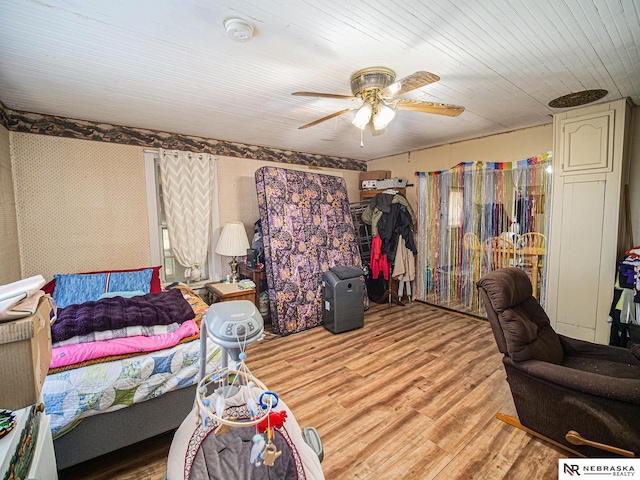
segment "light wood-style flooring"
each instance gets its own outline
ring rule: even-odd
[[[375,304],[366,312],[364,328],[336,335],[320,327],[284,337],[267,334],[266,339],[248,347],[246,361],[252,372],[287,403],[301,426],[314,426],[323,440],[325,456],[322,466],[327,479],[345,479],[378,480],[382,479],[441,480],[464,479],[556,479],[559,459],[567,456],[563,451],[494,418],[498,411],[515,414],[504,370],[488,322],[414,302],[407,306]],[[173,434],[167,434],[135,446],[59,472],[60,480],[84,479],[101,480],[161,480],[166,471],[166,457]]]

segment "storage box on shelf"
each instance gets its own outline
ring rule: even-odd
[[[374,197],[379,193],[383,193],[386,189],[382,189],[384,190],[361,190],[360,193],[360,199],[361,201],[370,199]],[[406,196],[406,189],[404,188],[394,188],[397,192],[405,196]]]
[[[51,298],[46,294],[40,300],[35,314],[21,319],[0,323],[0,386],[0,408],[13,410],[17,410],[37,403],[51,360],[51,335],[50,322],[52,317],[53,305]]]
[[[359,178],[360,182],[360,188],[363,189],[362,182],[365,181],[376,180],[374,181],[381,180],[391,178],[391,171],[387,171],[375,170],[377,171],[372,171],[360,172]]]
[[[385,189],[390,189],[405,188],[407,185],[407,180],[403,179],[395,178],[380,180],[376,180],[376,189],[380,190]]]

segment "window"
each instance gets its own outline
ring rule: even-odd
[[[463,191],[460,189],[451,189],[449,192],[449,201],[448,205],[449,209],[448,216],[448,228],[457,228],[462,227],[463,221]]]
[[[147,195],[149,230],[151,261],[153,265],[162,265],[161,276],[164,282],[180,282],[187,283],[185,275],[185,268],[174,258],[169,239],[162,195],[162,181],[160,171],[159,156],[157,152],[145,151],[145,168]],[[210,257],[204,265],[203,279],[198,284],[210,282],[209,278],[210,266]]]

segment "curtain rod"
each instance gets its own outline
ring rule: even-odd
[[[159,154],[159,149],[147,148],[146,148],[142,151],[145,153]],[[208,153],[204,152],[195,152],[185,151],[187,154],[192,155],[204,155]],[[213,154],[209,154],[216,158],[217,158],[217,156]],[[170,149],[173,150],[175,149]]]

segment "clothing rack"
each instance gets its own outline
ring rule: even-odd
[[[400,291],[400,287],[397,293],[391,288],[391,284],[392,280],[391,273],[392,267],[390,267],[389,278],[387,285],[387,289],[386,290],[381,297],[382,300],[386,297],[388,304],[388,310],[390,310],[392,301],[398,305],[403,306],[407,305],[400,299],[402,294]],[[401,287],[404,282],[398,282]],[[376,303],[383,303],[380,301]]]
[[[362,261],[363,266],[368,274],[372,274],[371,255],[373,247],[373,238],[371,225],[362,221],[362,215],[371,202],[371,198],[367,198],[355,203],[350,203],[350,210],[356,233],[356,238]],[[386,282],[384,293],[376,300],[371,299],[377,303],[387,302],[389,310],[392,303],[404,306],[407,304],[402,299],[405,288],[410,303],[411,287],[410,281],[398,281],[398,287],[392,286],[394,279],[392,278],[393,268],[390,264]],[[395,195],[399,192],[387,190],[381,193]]]
[[[372,235],[371,230],[371,226],[363,222],[361,218],[362,214],[369,202],[367,199],[359,202],[350,203],[350,211],[356,235],[356,239],[362,263],[363,268],[368,275],[369,272],[370,256]]]

